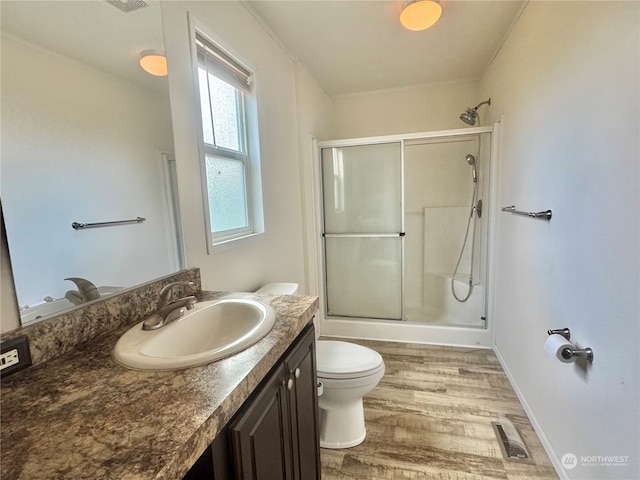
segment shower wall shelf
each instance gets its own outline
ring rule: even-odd
[[[141,223],[147,220],[142,217],[136,217],[135,219],[115,221],[104,222],[90,223],[84,223],[74,222],[71,224],[72,228],[76,230],[80,229],[91,228],[104,227],[137,223]]]
[[[537,212],[529,212],[521,211],[517,210],[513,204],[512,206],[502,207],[501,211],[529,217],[534,218],[540,218],[548,220],[552,219],[552,211],[550,210],[543,211]]]

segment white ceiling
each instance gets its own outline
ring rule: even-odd
[[[245,0],[245,4],[276,36],[287,51],[295,58],[299,58],[329,95],[337,95],[372,91],[438,82],[461,81],[479,78],[488,66],[526,2],[522,0],[495,1],[491,0],[440,0],[444,11],[439,21],[432,28],[419,32],[405,30],[398,21],[404,0]]]
[[[432,83],[476,79],[481,76],[504,39],[526,0],[441,0],[443,15],[436,25],[422,32],[408,31],[401,26],[398,19],[404,0],[240,0],[277,39],[293,58],[299,58],[330,96]],[[147,49],[164,50],[160,5],[157,0],[147,0],[148,6],[127,14],[103,1],[86,1],[68,0],[48,1],[0,0],[2,30],[54,51],[151,88],[167,91],[167,78],[153,77],[142,71],[137,62],[140,52]]]

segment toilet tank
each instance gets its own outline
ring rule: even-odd
[[[296,283],[269,283],[258,289],[255,293],[275,294],[284,295],[294,295],[298,293],[299,285]],[[318,321],[318,315],[314,315],[313,320],[314,325],[315,329],[315,335],[317,341],[320,335],[320,331]]]
[[[298,283],[268,283],[255,292],[257,293],[274,294],[279,294],[283,295],[285,294],[292,295],[297,294],[298,290]]]

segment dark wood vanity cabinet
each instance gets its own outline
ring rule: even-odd
[[[229,429],[234,455],[236,475],[239,480],[311,480],[320,478],[317,394],[314,331],[312,326],[304,331],[267,380],[259,389],[248,407],[242,411],[230,425]]]
[[[238,479],[247,480],[272,479],[292,479],[293,463],[291,421],[289,409],[288,393],[285,384],[288,372],[282,364],[274,373],[273,377],[262,387],[258,395],[246,411],[231,424],[229,428],[236,470]]]
[[[213,443],[184,479],[187,480],[200,479],[227,480],[320,480],[320,458],[318,424],[317,389],[315,354],[315,332],[311,323],[300,335]]]
[[[317,390],[318,386],[316,369],[315,340],[315,332],[312,324],[310,330],[301,338],[301,342],[297,348],[289,354],[285,362],[289,372],[293,377],[294,382],[289,394],[292,417],[292,434],[294,473],[294,479],[299,480],[320,479],[319,415]]]

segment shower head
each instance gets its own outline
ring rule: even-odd
[[[477,112],[473,109],[469,108],[467,108],[465,112],[460,115],[460,120],[461,120],[467,124],[472,126],[475,125],[477,116]]]
[[[478,115],[477,111],[479,107],[485,104],[491,105],[491,100],[490,98],[486,101],[484,101],[472,108],[467,108],[460,116],[461,120],[469,125],[475,125]]]
[[[474,183],[477,183],[477,175],[476,164],[476,160],[475,156],[471,154],[467,154],[465,158],[466,158],[467,163],[471,166],[472,166],[472,178]]]

